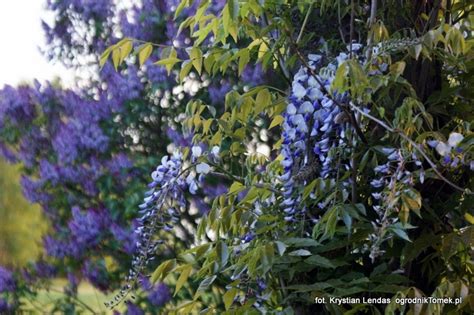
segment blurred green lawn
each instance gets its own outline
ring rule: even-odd
[[[63,292],[64,288],[67,283],[67,279],[55,279],[52,284],[50,291],[43,290],[39,292],[35,299],[28,301],[25,297],[22,301],[25,307],[25,312],[35,314],[50,314],[55,301],[56,301],[65,297]],[[114,312],[108,309],[104,306],[104,302],[110,301],[114,295],[113,293],[105,295],[88,283],[82,282],[78,288],[78,296],[79,304],[84,304],[92,310],[77,310],[77,314],[111,314]],[[124,303],[121,303],[115,310],[122,311],[127,307],[124,307]],[[53,314],[63,314],[60,312],[56,312]]]
[[[11,165],[0,159],[0,265],[13,266],[23,266],[29,261],[36,259],[42,250],[41,241],[41,237],[45,232],[47,228],[47,224],[43,217],[39,206],[30,204],[23,196],[20,185],[20,165]]]

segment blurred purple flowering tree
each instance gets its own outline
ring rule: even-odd
[[[132,62],[119,73],[108,64],[99,72],[98,57],[103,50],[123,36],[130,36],[141,40],[184,47],[191,39],[184,33],[177,35],[179,21],[174,21],[172,15],[178,3],[174,1],[151,1],[145,0],[124,5],[108,1],[48,1],[47,6],[56,16],[53,25],[43,24],[49,44],[44,50],[47,57],[79,71],[80,77],[75,88],[67,90],[56,84],[50,83],[14,88],[7,85],[0,93],[0,151],[3,157],[13,163],[21,162],[24,167],[21,183],[24,195],[33,203],[39,203],[50,224],[50,229],[43,239],[44,255],[36,264],[17,274],[18,280],[27,284],[26,295],[35,296],[34,286],[54,277],[68,277],[70,284],[66,287],[67,296],[55,306],[57,310],[80,311],[83,306],[75,302],[77,291],[68,288],[77,288],[77,281],[85,280],[103,292],[115,291],[123,282],[131,265],[131,257],[137,248],[138,207],[148,171],[171,146],[185,147],[190,145],[191,134],[184,135],[179,127],[185,104],[192,97],[215,99],[216,104],[222,103],[223,95],[239,82],[221,84],[228,87],[218,94],[212,92],[223,88],[204,78],[194,77],[186,84],[179,84],[175,79],[176,74],[151,65],[158,56],[156,51],[141,68]],[[210,208],[201,196],[193,196],[192,203],[200,212],[188,216],[186,223],[177,222],[181,227],[182,235],[171,242],[177,246],[189,246],[196,220]],[[155,289],[147,289],[143,299],[138,301],[144,310],[163,306],[170,294],[163,283]],[[246,85],[254,85],[262,80],[260,67],[253,70],[246,70],[253,81],[247,81]],[[2,299],[2,307],[11,309],[22,308],[22,300]],[[210,182],[206,189],[209,198],[220,191],[219,185]],[[216,3],[216,10],[223,5]],[[189,14],[196,10],[190,7]]]

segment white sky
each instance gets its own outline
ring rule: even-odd
[[[67,70],[60,64],[52,65],[40,52],[39,47],[44,47],[45,40],[41,24],[41,19],[51,18],[44,9],[46,0],[0,0],[0,83],[0,89],[6,84],[14,86],[21,82],[32,82],[35,78],[42,82],[46,80],[51,80],[56,77],[60,77],[62,82],[67,86],[72,84],[73,77],[72,72]]]

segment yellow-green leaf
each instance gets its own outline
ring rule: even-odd
[[[271,104],[271,95],[267,88],[260,90],[256,98],[256,113],[262,113],[267,106]]]
[[[175,12],[174,19],[176,19],[185,7],[189,5],[189,0],[182,0],[178,6]]]
[[[228,192],[228,194],[235,194],[240,192],[244,190],[245,189],[244,185],[239,182],[234,182],[231,186]]]
[[[152,44],[148,43],[146,43],[139,48],[138,53],[139,62],[140,66],[142,66],[150,56],[153,50],[153,48]]]
[[[155,64],[162,65],[164,65],[166,68],[168,72],[169,75],[171,71],[171,70],[175,64],[181,61],[179,58],[173,57],[168,57],[170,58],[163,59],[156,62]]]
[[[120,63],[122,63],[128,56],[131,52],[133,48],[133,43],[131,39],[127,39],[119,46],[120,54]]]
[[[156,281],[164,279],[168,274],[175,266],[176,265],[176,261],[175,259],[171,259],[165,261],[156,268],[152,275],[151,280],[152,283],[155,283]]]
[[[176,295],[182,287],[187,281],[192,270],[192,265],[187,264],[181,271],[181,273],[178,279],[176,284],[175,291],[174,295]]]
[[[398,76],[402,75],[405,69],[406,65],[405,61],[400,61],[395,63],[390,66],[390,72],[394,74],[398,77]]]
[[[269,129],[271,129],[277,126],[281,125],[281,124],[284,120],[283,116],[279,115],[277,115],[272,121],[269,127]]]
[[[202,122],[203,126],[203,134],[205,135],[209,132],[211,124],[212,124],[213,120],[214,119],[210,118]]]
[[[226,292],[223,297],[225,309],[228,310],[230,310],[229,309],[233,303],[234,299],[238,292],[239,291],[235,288],[232,288]]]
[[[111,52],[112,52],[113,46],[110,46],[103,52],[100,58],[99,64],[101,68],[102,67],[103,67],[107,61],[109,57]]]
[[[181,61],[181,59],[175,57],[171,57],[169,58],[163,59],[156,62],[157,65],[165,65],[165,66],[169,65],[173,65]]]
[[[474,216],[468,213],[465,213],[464,217],[466,221],[470,222],[469,223],[474,225]]]
[[[227,3],[224,7],[222,13],[222,20],[224,32],[226,36],[227,36],[229,32],[229,28],[231,23],[231,18],[229,10],[229,4]]]
[[[199,74],[201,74],[202,69],[203,57],[202,51],[197,47],[193,47],[191,50],[190,55],[191,61],[192,59],[192,64]]]
[[[240,55],[239,57],[238,72],[239,77],[242,73],[245,67],[248,63],[250,58],[249,51],[248,49],[244,48],[239,53]]]
[[[179,80],[181,83],[184,79],[189,73],[193,65],[192,64],[189,60],[187,60],[183,62],[181,66],[181,70],[179,76]]]
[[[119,65],[120,65],[120,51],[118,49],[114,49],[112,52],[112,59],[115,70],[117,70]]]

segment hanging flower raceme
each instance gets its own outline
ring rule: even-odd
[[[212,171],[212,167],[204,160],[215,161],[219,158],[219,147],[213,147],[205,157],[202,148],[194,145],[191,149],[191,165],[186,165],[181,152],[176,151],[170,156],[163,156],[161,163],[151,175],[153,181],[148,185],[150,190],[145,193],[144,202],[139,206],[140,210],[139,226],[135,230],[137,240],[136,245],[136,251],[129,274],[126,280],[126,284],[110,303],[106,303],[106,307],[113,307],[125,297],[132,288],[132,284],[136,282],[147,264],[155,257],[156,249],[164,242],[156,237],[160,229],[168,232],[173,229],[173,225],[180,221],[180,213],[186,210],[188,203],[185,193],[187,190],[192,195],[196,194],[202,183],[205,175]]]
[[[310,69],[303,67],[298,71],[294,77],[289,103],[284,116],[283,129],[282,133],[283,139],[281,154],[283,159],[281,163],[284,169],[283,174],[280,178],[283,182],[285,220],[291,222],[297,221],[297,216],[305,213],[305,208],[297,208],[301,200],[301,192],[295,193],[297,184],[303,187],[315,178],[329,178],[340,168],[349,169],[349,164],[345,161],[338,161],[337,153],[346,147],[348,133],[351,129],[350,124],[343,118],[345,114],[339,105],[347,102],[347,94],[335,93],[328,95],[337,67],[349,58],[347,54],[342,53],[332,62],[323,68],[321,55],[308,55]],[[318,73],[315,78],[314,73]]]

